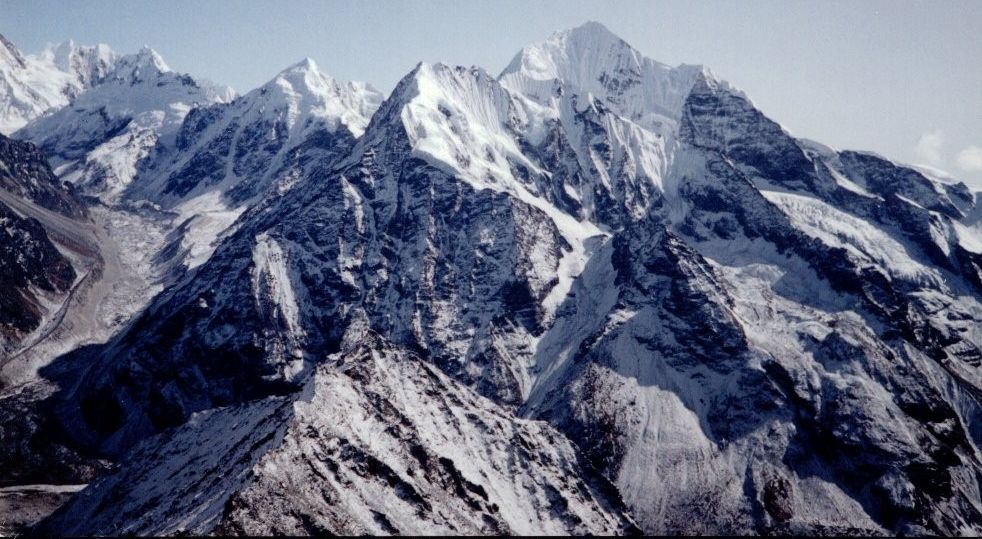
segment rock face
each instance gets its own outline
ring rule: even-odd
[[[419,64],[383,102],[366,86],[337,83],[303,61],[243,98],[194,109],[156,132],[135,174],[116,192],[187,216],[168,249],[192,253],[176,281],[110,341],[67,354],[42,373],[66,387],[47,402],[69,445],[122,462],[120,469],[94,483],[44,525],[47,533],[616,533],[637,526],[647,533],[982,534],[982,406],[982,227],[977,193],[870,154],[836,150],[790,136],[738,91],[699,66],[668,67],[648,59],[598,24],[590,23],[525,48],[497,79],[481,69]],[[40,127],[58,112],[26,127],[61,156],[93,162],[91,148],[64,135],[79,130]],[[196,205],[211,196],[233,214],[194,256]],[[119,83],[164,74],[152,55],[145,54]],[[84,95],[52,125],[75,125]]]
[[[44,312],[39,295],[45,292],[54,293],[67,291],[75,279],[75,273],[70,263],[53,245],[40,222],[34,219],[22,217],[5,204],[0,203],[0,222],[4,227],[4,234],[0,239],[0,276],[2,280],[2,298],[0,302],[0,326],[4,339],[15,339],[37,328],[41,321]]]
[[[52,242],[51,234],[59,231],[49,229],[40,221],[24,211],[24,207],[38,207],[66,218],[79,218],[85,214],[84,207],[71,188],[61,184],[54,176],[38,149],[30,143],[19,142],[0,135],[0,224],[3,228],[0,232],[0,353],[6,355],[20,340],[39,326],[57,297],[68,291],[76,278],[76,272],[70,261]]]
[[[220,408],[199,414],[184,426],[139,445],[120,470],[94,484],[46,523],[43,530],[72,535],[207,533],[236,535],[411,534],[617,534],[634,529],[614,488],[600,476],[583,473],[576,449],[559,432],[540,422],[518,419],[427,363],[371,334],[348,344],[315,368],[299,392],[288,397],[270,397],[238,407]]]
[[[71,185],[63,183],[53,174],[42,152],[34,144],[16,141],[0,134],[0,187],[12,196],[66,216],[76,218],[85,216],[85,208]]]

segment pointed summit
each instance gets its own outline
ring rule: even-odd
[[[337,84],[332,77],[320,71],[315,61],[311,57],[307,57],[283,69],[271,80],[260,88],[268,91],[276,87],[303,94],[310,93],[317,93],[323,91],[326,87]]]
[[[301,136],[304,130],[326,126],[331,133],[343,124],[357,137],[364,131],[369,119],[382,100],[382,96],[368,84],[339,81],[320,70],[316,62],[311,57],[306,57],[282,70],[266,83],[244,95],[229,107],[224,114],[229,118],[236,118],[238,123],[244,125],[254,122],[265,121],[281,122],[291,130],[298,128],[291,136]]]
[[[594,21],[589,21],[577,27],[558,32],[554,34],[553,39],[563,39],[575,46],[582,47],[590,45],[600,45],[607,48],[614,47],[621,48],[634,54],[640,57],[641,55],[625,41],[614,33],[601,23]]]
[[[300,61],[290,66],[280,73],[299,72],[319,72],[319,69],[315,61],[310,57],[305,57]]]
[[[646,59],[627,43],[598,22],[590,21],[580,26],[554,33],[544,41],[532,44],[522,49],[503,72],[502,77],[518,72],[522,72],[540,79],[555,78],[567,79],[583,77],[605,69],[638,66]]]
[[[160,72],[167,72],[171,70],[163,59],[162,56],[146,44],[135,54],[135,62],[138,67],[151,67]]]
[[[600,23],[590,21],[578,27],[555,33],[544,41],[527,46],[518,53],[498,78],[508,89],[542,105],[546,105],[555,97],[558,85],[565,91],[602,100],[620,115],[647,126],[657,125],[666,119],[676,121],[685,98],[702,71],[701,67],[683,65],[674,68],[646,57]]]
[[[606,26],[599,22],[591,20],[588,20],[579,26],[564,31],[568,33],[573,33],[575,32],[580,33],[601,34],[605,34],[615,39],[621,39],[609,30]]]
[[[69,58],[72,52],[76,50],[76,45],[73,39],[64,41],[53,47],[49,47],[53,54],[54,59],[57,64],[61,65],[61,63]]]

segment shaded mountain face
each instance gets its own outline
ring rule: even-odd
[[[71,185],[61,182],[52,172],[40,150],[34,144],[17,141],[0,135],[0,188],[12,196],[69,217],[81,217],[85,215],[85,209]]]
[[[0,135],[0,223],[3,227],[0,237],[0,350],[4,355],[20,340],[38,327],[49,312],[50,303],[68,290],[75,281],[76,273],[71,262],[53,243],[52,233],[58,238],[59,230],[34,217],[35,211],[51,213],[66,221],[84,216],[85,208],[70,187],[61,184],[54,176],[38,149],[30,143],[19,142]]]
[[[22,217],[5,204],[0,203],[0,221],[4,226],[4,235],[0,251],[0,274],[3,278],[3,298],[0,302],[0,326],[5,340],[18,338],[38,327],[44,313],[39,295],[46,292],[55,293],[66,291],[74,281],[75,273],[69,261],[60,254],[49,238],[41,223],[34,219]]]
[[[419,64],[382,103],[367,87],[337,83],[305,61],[240,99],[194,109],[156,140],[119,196],[145,199],[194,219],[192,201],[214,196],[222,211],[238,208],[210,249],[109,342],[73,352],[44,371],[72,389],[52,398],[53,414],[76,445],[127,464],[78,496],[45,529],[65,533],[102,533],[124,527],[133,533],[198,532],[286,533],[613,532],[635,523],[647,533],[980,533],[982,231],[976,194],[874,155],[836,150],[793,137],[757,110],[743,94],[698,66],[668,67],[646,58],[598,24],[589,23],[523,49],[497,79],[480,69]],[[164,488],[184,493],[153,516],[138,515]],[[219,440],[221,458],[197,458],[201,440]],[[158,470],[182,470],[161,488]]]

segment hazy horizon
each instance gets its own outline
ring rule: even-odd
[[[119,53],[134,52],[145,43],[159,52],[173,69],[231,86],[242,94],[272,78],[277,72],[307,56],[313,58],[324,72],[343,80],[366,81],[385,93],[419,61],[480,66],[497,75],[523,46],[547,38],[551,33],[596,19],[648,57],[669,64],[703,64],[745,92],[763,112],[795,135],[839,148],[873,151],[900,162],[933,166],[982,190],[982,39],[982,2],[845,2],[813,3],[764,0],[744,3],[720,2],[518,2],[512,0],[492,3],[405,2],[336,3],[308,2],[272,7],[263,2],[153,3],[111,2],[68,4],[46,1],[6,1],[0,14],[0,31],[26,53],[37,53],[47,44],[72,39],[81,44],[106,43]]]

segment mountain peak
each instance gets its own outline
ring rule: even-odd
[[[556,82],[572,95],[592,96],[604,102],[621,116],[652,128],[677,121],[686,96],[705,70],[701,67],[684,65],[674,68],[646,57],[600,23],[591,21],[574,28],[555,33],[545,40],[525,47],[514,58],[498,79],[511,91],[542,105],[548,105],[557,95]]]
[[[169,66],[164,61],[160,54],[158,53],[148,45],[144,45],[136,54],[137,59],[141,65],[147,65],[152,66],[162,72],[170,71]]]
[[[64,55],[77,48],[73,39],[68,39],[57,44],[53,46],[49,45],[48,48],[52,50],[56,56],[59,55]]]
[[[0,33],[0,67],[6,64],[20,68],[26,67],[25,59],[18,48],[4,36]]]
[[[314,60],[308,56],[285,68],[274,76],[271,80],[257,90],[261,93],[266,93],[271,91],[280,92],[285,92],[289,94],[317,95],[332,93],[330,88],[338,86],[337,82],[331,77],[321,71]]]
[[[332,132],[340,124],[346,125],[351,132],[360,136],[367,124],[368,119],[382,101],[382,95],[366,83],[339,81],[320,70],[316,62],[309,56],[287,67],[265,84],[243,96],[242,107],[251,107],[261,103],[260,109],[272,114],[289,111],[289,124],[305,126],[310,116],[326,122]]]
[[[554,33],[546,40],[528,45],[517,54],[501,76],[523,71],[538,78],[562,78],[563,73],[570,70],[591,71],[607,67],[611,62],[630,63],[638,64],[644,58],[625,41],[598,22],[589,21],[579,26]]]
[[[131,76],[143,79],[145,75],[149,74],[153,75],[172,71],[158,52],[145,44],[137,53],[121,56],[117,62],[115,71],[117,76],[121,76],[125,78]]]
[[[302,60],[290,66],[283,71],[284,73],[289,72],[319,72],[319,69],[315,61],[310,57],[304,57]]]
[[[620,44],[631,50],[634,50],[629,44],[601,23],[594,21],[588,21],[578,26],[562,31],[556,33],[553,37],[564,37],[571,40],[615,43]]]
[[[264,87],[288,85],[295,91],[303,93],[319,93],[334,82],[333,78],[320,71],[315,61],[308,56],[303,59],[289,66],[281,71],[268,83]]]

